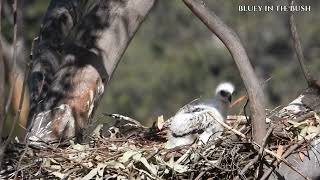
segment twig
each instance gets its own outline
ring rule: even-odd
[[[320,109],[312,111],[311,111],[306,114],[300,116],[294,119],[292,119],[292,121],[297,122],[301,122],[307,119],[315,116],[315,113],[319,113],[320,111]]]
[[[263,152],[267,143],[268,139],[272,133],[273,132],[273,128],[272,127],[270,128],[269,129],[264,139],[263,138],[263,142],[260,148],[258,156],[259,156],[259,160],[262,156],[263,154]]]
[[[161,152],[157,149],[158,150],[156,150],[148,155],[146,158],[146,160],[149,160],[150,159],[159,153]]]
[[[252,166],[260,160],[263,154],[263,152],[267,143],[267,141],[270,135],[272,134],[273,128],[270,128],[267,133],[264,139],[263,140],[262,146],[260,147],[259,154],[246,165],[240,172],[238,176],[234,178],[234,180],[238,180],[240,179],[239,175],[243,176],[251,166]]]
[[[214,116],[211,112],[207,113],[216,121],[220,124],[225,128],[233,132],[241,137],[245,139],[247,139],[247,138],[244,134],[237,130],[231,127],[225,123],[214,117]]]
[[[11,80],[10,92],[9,96],[7,100],[6,109],[6,115],[11,104],[11,102],[13,91],[15,87],[17,76],[16,67],[17,55],[17,51],[18,47],[17,44],[18,28],[21,28],[19,27],[18,26],[17,19],[18,11],[19,11],[18,1],[16,0],[14,0],[13,9],[14,31],[13,29],[13,44],[12,59],[13,63],[12,68],[10,74],[14,74],[14,75]],[[12,73],[13,72],[15,73]]]
[[[14,179],[17,179],[18,175],[21,170],[23,170],[23,168],[20,169],[21,164],[24,157],[28,149],[29,140],[27,140],[27,143],[25,148],[21,156],[20,157],[17,165],[16,168]],[[28,136],[28,132],[26,136],[27,138]]]
[[[6,104],[5,109],[5,115],[7,115],[9,111],[12,101],[13,92],[16,87],[15,87],[18,76],[17,78],[17,74],[14,74],[12,78],[10,79],[11,83],[10,81],[11,84],[9,88],[9,95],[8,95]],[[6,121],[6,116],[5,119]]]
[[[4,142],[4,147],[6,147],[9,143],[13,135],[14,130],[18,120],[20,116],[21,111],[24,100],[24,97],[27,81],[30,69],[30,67],[28,64],[25,69],[25,73],[22,89],[20,97],[19,106],[18,110],[15,114],[12,126],[9,133],[8,137],[5,143]]]
[[[190,146],[190,148],[175,162],[178,164],[179,164],[185,161],[190,155],[192,151],[192,146]]]
[[[127,116],[122,115],[118,114],[113,114],[105,113],[101,113],[106,116],[107,116],[120,120],[125,120],[133,123],[141,127],[143,127],[141,123],[138,121],[134,119]]]
[[[237,169],[228,169],[222,168],[218,166],[214,163],[209,161],[207,157],[200,153],[198,153],[206,162],[210,164],[214,167],[222,171],[231,172],[235,171]]]
[[[307,82],[309,86],[311,86],[313,85],[315,81],[305,63],[305,60],[301,44],[298,32],[297,31],[297,30],[294,18],[293,11],[290,11],[289,14],[289,18],[290,28],[293,40],[296,53],[301,69]],[[289,3],[292,7],[294,4],[294,0],[289,0]]]
[[[201,179],[201,177],[206,173],[203,171],[199,172],[201,173],[193,180],[197,180]]]
[[[0,39],[0,97],[5,97],[5,72],[6,70],[4,65],[3,52],[1,38]],[[0,145],[2,142],[2,136],[3,128],[5,120],[5,101],[4,99],[6,98],[1,98],[0,101]],[[1,25],[2,24],[1,20],[2,20],[1,16],[0,17],[0,35],[2,34]],[[2,9],[2,1],[0,1],[0,15],[1,15]],[[0,163],[0,170],[1,168],[1,161]]]
[[[274,129],[272,128],[274,127],[270,127],[265,138],[264,139],[261,147],[260,148],[258,156],[258,160],[261,160],[262,156],[263,156],[263,152],[267,144],[268,139],[272,133]],[[260,163],[258,168],[256,170],[257,174],[256,172],[257,177],[255,178],[259,177],[261,170],[261,163]]]

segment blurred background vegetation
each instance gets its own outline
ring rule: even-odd
[[[114,75],[96,113],[96,118],[99,120],[102,112],[123,114],[145,122],[149,122],[161,114],[167,118],[173,115],[180,107],[196,98],[212,96],[216,85],[222,81],[232,81],[236,86],[235,98],[245,95],[245,90],[235,64],[226,48],[190,11],[180,0],[158,0],[157,4],[132,41]],[[248,52],[251,61],[261,81],[264,85],[268,103],[267,108],[272,109],[277,106],[286,104],[297,96],[300,91],[306,86],[295,56],[290,33],[287,12],[238,12],[238,5],[283,5],[288,2],[275,0],[265,1],[233,0],[205,0],[206,4],[232,28],[238,33]],[[307,0],[296,2],[303,5],[311,5],[311,12],[302,12],[296,13],[296,21],[308,65],[311,69],[315,77],[320,78],[320,18],[319,14],[320,6],[320,0]],[[25,43],[28,55],[33,37],[37,35],[41,23],[41,19],[45,12],[49,2],[48,0],[25,0],[23,5],[24,13],[24,25],[22,29],[25,39]],[[2,27],[3,35],[8,42],[12,42],[12,17],[6,8],[11,8],[12,0],[7,0],[4,9]],[[239,111],[236,107],[232,112],[236,113]]]

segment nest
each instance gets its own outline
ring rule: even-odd
[[[318,135],[320,119],[314,112],[314,116],[308,118],[303,121],[297,122],[286,119],[285,121],[269,122],[269,130],[261,146],[251,140],[249,135],[251,127],[247,124],[247,119],[243,116],[230,116],[225,126],[226,130],[221,137],[202,145],[198,143],[169,150],[164,148],[166,140],[165,135],[167,130],[163,126],[163,119],[159,118],[153,127],[147,128],[131,123],[130,132],[140,132],[135,134],[127,134],[129,122],[109,129],[103,133],[103,128],[99,128],[86,144],[77,144],[72,141],[65,147],[51,145],[46,149],[34,149],[23,144],[13,143],[8,147],[0,175],[4,179],[12,179],[16,176],[21,179],[124,179],[241,179],[260,178],[266,174],[261,174],[261,167],[265,165],[270,166],[285,162],[284,158],[292,152],[306,150],[307,142]]]

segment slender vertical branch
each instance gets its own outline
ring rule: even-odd
[[[22,88],[20,98],[18,110],[15,114],[13,121],[12,127],[11,127],[7,141],[6,141],[4,146],[7,146],[9,143],[11,138],[12,138],[15,127],[19,119],[23,104],[24,100],[24,98],[23,98],[25,93],[26,87],[28,76],[30,72],[30,67],[28,64],[25,69],[24,75],[25,74]]]
[[[13,92],[14,91],[17,78],[16,68],[17,54],[17,35],[18,31],[17,14],[18,4],[17,0],[14,1],[13,10],[14,27],[13,36],[13,42],[12,61],[12,68],[8,70],[10,71],[9,73],[11,77],[10,78],[10,86],[9,95],[6,101],[5,112],[4,122],[5,120],[6,122],[7,115],[12,102],[12,98]]]
[[[311,86],[312,86],[315,80],[312,76],[309,69],[307,67],[305,61],[305,59],[302,48],[301,43],[298,32],[297,31],[296,24],[294,19],[294,15],[292,11],[290,11],[289,14],[289,20],[291,33],[293,40],[296,54],[302,71],[306,80],[308,85]],[[292,7],[294,4],[294,0],[289,0],[289,3]]]
[[[17,32],[18,28],[17,21],[16,22],[17,17],[18,5],[17,7],[18,0],[15,0],[14,3],[14,32],[13,46],[14,46],[12,59],[13,63],[13,67],[11,70],[11,71],[15,71],[16,67],[17,51]],[[4,154],[4,152],[11,139],[12,138],[14,129],[20,114],[20,111],[19,111],[18,111],[15,116],[10,132],[8,138],[5,142],[1,144],[0,151],[0,162],[2,162]],[[20,96],[20,101],[21,107],[18,109],[22,110],[21,109],[23,103],[23,99],[24,91],[25,87],[24,86],[22,91],[21,92],[22,96]],[[10,97],[7,101],[6,107],[11,102],[11,98]],[[12,85],[11,83],[11,90],[9,91],[12,91],[14,87],[13,88],[15,82],[14,81]],[[8,113],[5,113],[4,121],[6,121],[6,114]]]
[[[2,142],[2,136],[4,123],[5,103],[5,83],[5,69],[3,56],[2,43],[0,38],[0,145]],[[2,22],[1,23],[2,4],[2,0],[0,0],[0,34],[2,34],[1,26]]]
[[[257,143],[261,144],[266,134],[266,125],[265,120],[266,118],[264,106],[264,94],[257,78],[250,63],[248,56],[243,46],[235,32],[222,22],[218,16],[208,10],[203,2],[199,0],[183,0],[184,2],[197,17],[222,41],[227,48],[231,54],[239,70],[242,79],[246,88],[250,102],[252,117],[253,138]]]

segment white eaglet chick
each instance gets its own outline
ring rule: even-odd
[[[216,89],[215,96],[211,98],[204,101],[197,100],[190,103],[181,108],[170,120],[171,120],[169,127],[168,136],[168,140],[166,146],[166,148],[170,149],[175,147],[180,146],[191,144],[199,137],[199,140],[203,143],[207,143],[210,139],[214,139],[221,135],[224,129],[215,119],[217,119],[224,122],[226,118],[231,101],[234,90],[234,86],[230,82],[225,82],[218,85]]]

